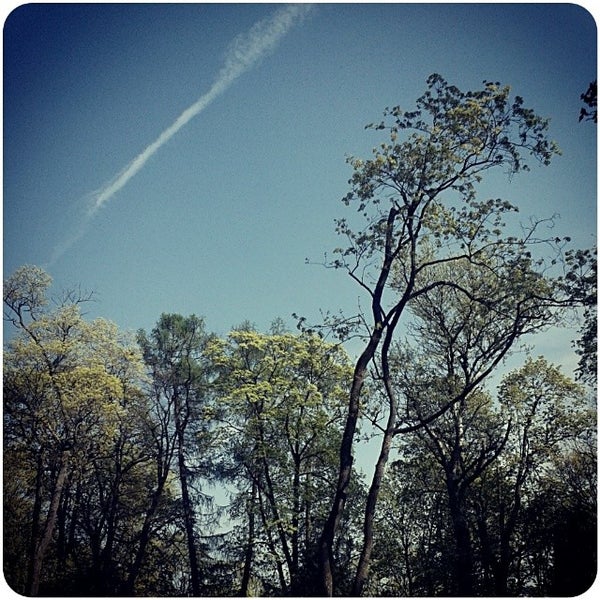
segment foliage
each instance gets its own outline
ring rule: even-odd
[[[199,479],[209,469],[203,456],[211,447],[212,439],[209,425],[203,417],[208,403],[209,366],[204,358],[204,349],[210,337],[205,331],[203,320],[193,315],[187,318],[176,314],[163,314],[149,336],[143,331],[138,331],[138,339],[151,380],[151,385],[148,395],[151,399],[154,417],[159,426],[156,431],[157,463],[157,478],[141,534],[141,540],[135,564],[128,579],[129,592],[133,591],[146,549],[151,542],[150,534],[152,523],[161,498],[167,490],[168,478],[172,471],[177,474],[181,498],[178,505],[186,539],[190,592],[194,596],[201,595],[201,566],[197,528],[197,507],[210,503],[210,498],[194,488]]]
[[[322,513],[331,489],[342,404],[349,375],[348,360],[340,347],[325,342],[313,335],[296,336],[282,332],[264,335],[245,327],[232,331],[226,340],[213,340],[207,352],[220,374],[215,384],[221,415],[221,434],[224,444],[221,469],[225,478],[234,485],[233,514],[247,538],[240,541],[244,571],[241,593],[246,594],[251,589],[268,595],[274,591],[298,594],[306,590],[314,552],[315,538],[322,523]]]
[[[372,577],[366,589],[373,595],[447,596],[456,594],[456,538],[453,526],[453,504],[448,467],[454,468],[461,486],[461,508],[470,541],[472,595],[490,596],[555,595],[571,596],[588,588],[595,574],[596,488],[595,416],[581,387],[543,359],[528,359],[521,367],[505,376],[495,399],[477,394],[430,427],[400,437],[399,456],[388,473],[382,495]],[[495,448],[495,458],[484,466],[478,460],[486,448]],[[453,456],[460,456],[460,462],[453,462]]]
[[[596,567],[596,411],[588,390],[542,358],[529,358],[507,375],[504,360],[530,335],[561,325],[572,308],[581,318],[578,378],[590,387],[596,383],[596,249],[570,249],[569,239],[543,233],[553,219],[515,223],[517,206],[501,198],[480,198],[478,185],[492,168],[513,176],[536,163],[547,165],[559,150],[547,137],[548,123],[500,83],[484,82],[480,90],[464,92],[433,74],[412,112],[393,106],[372,129],[389,135],[368,160],[351,157],[350,191],[342,200],[357,211],[335,223],[344,242],[327,266],[346,271],[369,302],[353,316],[338,314],[311,328],[299,317],[300,334],[289,333],[280,319],[264,334],[246,322],[222,338],[207,332],[202,317],[163,313],[152,330],[129,336],[105,319],[87,320],[80,307],[93,296],[76,289],[51,299],[51,277],[39,267],[23,266],[4,282],[4,317],[11,328],[4,351],[4,572],[9,585],[20,594],[76,596],[305,596],[574,595],[590,586]],[[330,328],[340,341],[359,340],[362,346],[351,360],[341,344],[326,342],[322,333]],[[595,121],[595,97],[585,95]],[[370,482],[356,464],[367,465]]]
[[[54,559],[65,564],[76,556],[76,536],[91,536],[90,520],[77,530],[67,509],[85,511],[85,500],[91,498],[98,489],[94,475],[99,464],[110,464],[114,451],[121,444],[124,424],[134,413],[129,411],[136,403],[143,374],[141,356],[132,341],[120,335],[115,325],[101,319],[87,323],[81,316],[78,300],[65,303],[53,310],[49,309],[46,294],[51,279],[38,268],[24,267],[5,282],[5,304],[8,317],[18,328],[4,355],[4,440],[5,464],[10,474],[21,469],[20,488],[11,489],[13,505],[9,510],[11,527],[21,524],[30,540],[15,549],[14,560],[27,567],[25,572],[6,573],[8,580],[34,596],[39,590],[50,543],[53,537],[66,535],[66,527],[72,527],[71,540],[62,539],[63,546]]]
[[[576,351],[580,357],[578,368],[578,375],[581,380],[590,385],[594,386],[596,382],[597,371],[597,248],[581,250],[572,250],[566,253],[565,260],[566,272],[561,281],[563,287],[572,304],[583,311],[583,323],[579,331],[580,335],[575,343]]]
[[[581,100],[588,106],[580,109],[579,121],[585,120],[597,123],[597,80],[593,80],[589,85],[585,93],[581,94]]]

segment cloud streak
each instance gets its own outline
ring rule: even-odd
[[[211,88],[195,102],[181,113],[170,126],[165,129],[158,137],[141,152],[115,177],[99,190],[91,194],[90,206],[80,227],[67,239],[55,249],[51,264],[57,260],[77,241],[83,236],[88,224],[100,209],[104,206],[142,169],[153,155],[178,132],[222,94],[242,75],[257,65],[262,58],[272,51],[292,27],[303,19],[312,9],[311,4],[296,4],[282,6],[270,16],[256,23],[246,32],[234,38],[227,50],[223,66]]]

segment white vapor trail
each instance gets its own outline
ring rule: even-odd
[[[294,4],[284,6],[278,9],[269,17],[257,22],[246,32],[234,38],[226,53],[224,64],[211,88],[195,102],[180,114],[171,125],[164,130],[158,137],[139,154],[112,180],[102,188],[91,195],[91,204],[84,221],[76,232],[55,249],[51,262],[52,264],[69,249],[84,234],[86,226],[96,213],[140,171],[151,157],[182,128],[227,90],[237,78],[255,66],[267,53],[275,48],[278,43],[296,23],[302,19],[313,7],[309,4]]]

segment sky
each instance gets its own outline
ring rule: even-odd
[[[5,278],[23,264],[43,266],[54,279],[54,291],[77,287],[93,291],[96,301],[86,307],[88,316],[112,319],[124,330],[151,329],[163,312],[203,315],[208,330],[223,335],[246,319],[264,331],[279,316],[293,329],[295,312],[317,322],[321,311],[356,313],[360,292],[345,274],[316,265],[339,244],[333,220],[350,214],[341,199],[349,189],[347,156],[369,157],[372,147],[384,141],[383,133],[364,130],[367,123],[380,120],[384,107],[400,105],[410,111],[434,71],[463,90],[478,89],[485,79],[507,84],[541,115],[551,118],[550,133],[564,153],[551,164],[513,178],[493,177],[484,192],[517,203],[522,219],[560,214],[555,234],[571,236],[576,247],[592,247],[596,238],[596,126],[578,120],[582,94],[596,75],[596,25],[587,8],[576,4],[399,4],[101,4],[39,4],[20,5],[4,17],[3,257]],[[555,332],[544,341],[551,356],[563,357],[571,352],[567,337]]]

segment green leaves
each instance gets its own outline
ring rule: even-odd
[[[351,370],[347,356],[340,346],[328,343],[313,334],[292,335],[278,328],[275,333],[265,334],[249,329],[233,330],[225,340],[212,339],[205,351],[218,372],[213,385],[216,404],[220,407],[219,426],[220,430],[222,471],[236,488],[235,498],[238,506],[252,488],[255,497],[251,504],[244,503],[244,513],[239,515],[248,526],[255,554],[253,572],[257,579],[271,585],[279,579],[278,587],[283,590],[294,583],[301,567],[312,553],[332,491],[340,432],[342,407],[346,402]],[[287,573],[284,577],[278,562],[285,563]]]
[[[338,386],[348,375],[348,365],[345,355],[340,347],[325,342],[317,336],[308,334],[297,336],[288,333],[267,335],[252,331],[236,331],[230,333],[227,340],[214,339],[207,345],[207,354],[221,373],[215,384],[218,390],[227,393],[222,397],[236,403],[248,401],[254,403],[261,402],[262,410],[279,407],[286,412],[301,403],[305,406],[316,405],[323,402],[323,394],[332,392],[332,385]]]
[[[557,146],[545,138],[549,120],[537,116],[534,111],[523,106],[523,99],[517,95],[509,105],[510,87],[484,81],[484,88],[476,91],[463,92],[447,83],[440,75],[434,74],[427,79],[428,89],[417,101],[417,110],[408,113],[397,107],[384,110],[384,120],[377,125],[371,124],[366,127],[378,130],[390,130],[390,142],[373,149],[373,158],[369,160],[354,158],[348,159],[355,171],[350,181],[354,191],[344,199],[347,203],[353,196],[363,201],[371,200],[376,192],[388,190],[398,194],[396,201],[408,204],[419,200],[420,192],[433,199],[442,191],[452,189],[468,190],[478,179],[478,174],[489,168],[504,165],[512,173],[528,168],[525,153],[547,165],[558,150]],[[402,131],[404,139],[399,141]]]
[[[529,358],[522,367],[508,374],[502,381],[499,390],[499,399],[513,419],[514,424],[521,437],[521,445],[525,442],[528,446],[522,446],[522,452],[526,451],[527,469],[533,469],[542,465],[550,456],[559,455],[564,452],[566,443],[572,443],[585,433],[594,431],[595,423],[595,413],[587,404],[584,388],[563,374],[557,366],[548,363],[544,357],[534,359]]]

